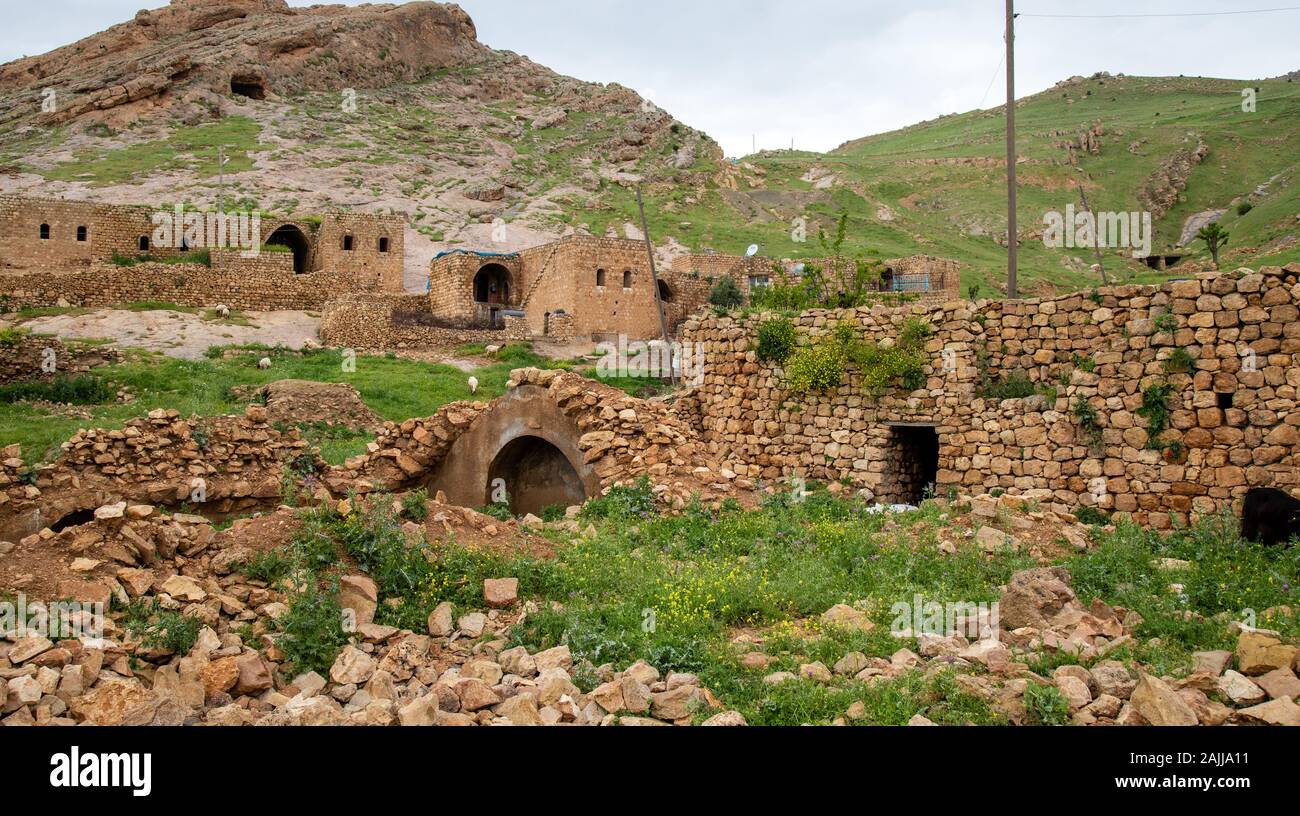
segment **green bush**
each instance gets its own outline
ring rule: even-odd
[[[772,318],[761,323],[758,329],[757,355],[762,361],[780,364],[785,363],[794,351],[796,344],[796,334],[794,325],[790,320],[783,318]]]
[[[1174,349],[1168,358],[1164,361],[1163,369],[1166,374],[1188,374],[1193,373],[1196,367],[1196,360],[1186,348],[1180,347]]]
[[[830,335],[820,339],[810,346],[801,347],[793,353],[785,367],[788,386],[793,393],[803,393],[828,390],[839,387],[842,381],[848,358],[845,345],[838,336]]]
[[[18,346],[29,333],[26,329],[16,326],[0,328],[0,346],[12,348]]]
[[[710,293],[709,300],[710,304],[720,309],[727,310],[735,309],[741,306],[744,301],[743,295],[733,279],[729,277],[722,277],[713,287]]]
[[[1029,683],[1024,695],[1024,704],[1029,722],[1038,725],[1065,725],[1069,720],[1069,707],[1068,702],[1056,686],[1034,683]]]
[[[175,610],[162,610],[156,599],[146,601],[138,601],[127,608],[123,628],[139,636],[143,646],[149,649],[162,649],[177,655],[186,655],[197,640],[203,622],[196,617],[188,617]]]
[[[314,575],[301,575],[306,587],[291,598],[288,610],[278,621],[282,635],[277,641],[277,645],[284,653],[292,675],[313,670],[326,677],[340,650],[349,640],[343,629],[342,609],[338,600],[337,581],[325,588],[320,587]]]
[[[1249,202],[1241,202],[1238,206],[1236,211],[1239,216],[1243,216],[1249,213],[1255,206]]]
[[[37,380],[13,383],[0,386],[0,403],[42,401],[80,405],[97,405],[112,401],[116,396],[116,390],[100,378],[92,375],[80,375],[75,377],[61,377],[49,382]]]
[[[417,523],[423,523],[428,515],[428,491],[424,487],[407,494],[402,500],[401,518]]]

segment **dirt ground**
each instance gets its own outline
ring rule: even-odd
[[[170,311],[137,311],[106,309],[84,314],[67,314],[35,318],[22,324],[33,332],[54,334],[62,338],[109,338],[124,347],[137,347],[160,352],[172,357],[198,360],[210,346],[262,343],[273,346],[282,344],[296,350],[301,349],[308,340],[317,340],[320,319],[302,311],[249,312],[251,325],[239,325],[227,322],[205,320],[202,314]]]

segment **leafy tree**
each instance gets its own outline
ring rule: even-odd
[[[1198,230],[1196,238],[1205,243],[1212,257],[1213,266],[1217,270],[1219,266],[1219,251],[1228,244],[1230,234],[1217,223],[1211,223]]]

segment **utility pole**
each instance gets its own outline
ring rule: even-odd
[[[218,146],[217,151],[219,174],[219,203],[218,212],[224,213],[224,168],[227,162],[224,153],[224,147]]]
[[[1007,131],[1008,223],[1008,256],[1007,295],[1008,299],[1017,299],[1017,265],[1018,243],[1017,210],[1017,180],[1015,126],[1014,38],[1014,0],[1006,0],[1006,58],[1007,102],[1006,109]]]
[[[646,246],[652,279],[652,283],[661,329],[662,338],[665,345],[664,351],[669,354],[669,375],[670,383],[675,386],[677,382],[676,372],[673,363],[672,347],[662,299],[660,293],[655,260],[642,194],[642,186],[638,181],[637,188],[637,201],[639,209],[644,240]]]

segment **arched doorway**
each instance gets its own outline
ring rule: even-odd
[[[673,301],[673,293],[671,288],[664,280],[659,280],[657,283],[658,296],[660,301],[666,304],[671,304]]]
[[[497,454],[488,469],[488,480],[485,486],[485,505],[500,497],[498,491],[503,486],[509,498],[511,512],[516,515],[533,514],[540,517],[545,509],[553,505],[564,507],[584,504],[586,496],[582,481],[570,461],[555,445],[538,436],[521,436],[506,444]]]
[[[475,302],[485,304],[504,306],[510,303],[510,273],[503,265],[492,263],[482,267],[476,275],[473,284]]]
[[[298,227],[292,224],[284,224],[277,228],[264,242],[264,246],[278,246],[287,248],[293,253],[293,266],[295,274],[302,274],[309,271],[308,266],[310,255],[310,244],[306,237]]]

